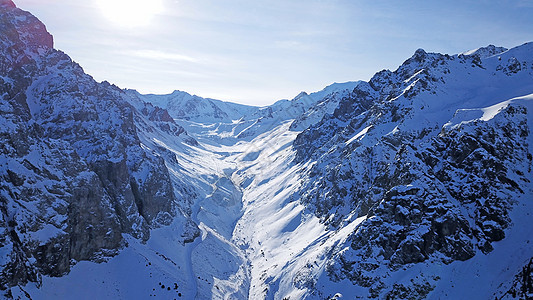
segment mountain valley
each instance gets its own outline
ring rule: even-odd
[[[291,100],[282,100],[262,108],[199,97],[178,90],[168,95],[148,95],[95,80],[64,53],[53,48],[53,38],[39,20],[7,0],[0,0],[0,140],[0,292],[6,299],[264,299],[528,299],[533,297],[533,233],[529,228],[533,206],[533,42],[509,49],[489,46],[454,55],[431,53],[419,49],[395,71],[381,70],[369,80],[333,84],[315,93],[302,92]]]

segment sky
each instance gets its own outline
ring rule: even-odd
[[[17,6],[31,12],[41,20],[54,37],[55,48],[64,51],[98,81],[106,80],[123,88],[135,89],[143,93],[164,94],[179,90],[206,97],[258,106],[267,105],[281,99],[291,99],[302,91],[315,92],[334,82],[368,80],[377,72],[383,69],[394,70],[420,47],[430,52],[454,54],[492,44],[510,48],[533,40],[533,0],[499,1],[478,0],[448,1],[422,0],[411,1],[355,0],[96,0],[73,1],[69,0],[13,0]]]

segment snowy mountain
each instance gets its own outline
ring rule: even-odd
[[[126,90],[127,94],[141,102],[145,102],[166,109],[173,118],[189,132],[196,134],[197,138],[207,143],[211,143],[230,145],[240,141],[250,141],[257,136],[270,130],[281,123],[298,119],[291,128],[297,130],[305,129],[308,125],[318,121],[327,113],[332,113],[341,99],[354,89],[358,82],[333,83],[320,91],[309,94],[302,92],[291,100],[280,100],[270,106],[264,107],[250,106],[193,96],[185,92],[176,91],[168,95],[143,95],[133,90]]]
[[[244,115],[254,113],[258,110],[254,107],[212,99],[204,98],[181,91],[177,90],[170,94],[166,95],[152,95],[154,94],[143,95],[134,90],[126,90],[131,96],[140,98],[144,101],[165,109],[170,113],[173,118],[197,122],[218,122],[222,121],[235,120],[240,118]]]
[[[367,81],[333,84],[313,94],[302,92],[291,100],[282,100],[265,107],[253,107],[200,97],[177,91],[169,95],[144,95],[106,83],[97,83],[64,53],[53,49],[53,39],[42,23],[7,0],[0,0],[0,140],[0,291],[4,298],[29,299],[318,299],[527,299],[533,296],[533,234],[529,225],[533,208],[533,134],[533,42],[510,49],[489,46],[454,55],[428,53],[420,48],[395,71],[383,70]]]
[[[1,259],[0,290],[33,282],[41,286],[43,276],[61,276],[67,274],[76,263],[83,260],[102,261],[117,254],[127,243],[126,235],[145,241],[149,239],[151,229],[177,222],[191,224],[192,228],[183,227],[183,239],[192,239],[186,235],[197,230],[187,215],[178,210],[178,202],[183,201],[174,194],[175,185],[160,155],[144,147],[140,140],[135,119],[144,117],[143,112],[138,111],[124,100],[125,92],[107,83],[97,83],[64,53],[53,49],[52,36],[46,31],[45,26],[32,15],[17,8],[9,1],[3,1],[0,6],[0,57],[1,133],[2,145],[0,155]],[[171,119],[160,118],[151,124],[167,126],[177,140],[189,141],[193,140]]]
[[[349,98],[343,100],[334,113],[304,131],[295,139],[296,161],[311,165],[305,171],[308,175],[298,192],[303,202],[332,230],[341,230],[355,221],[358,225],[327,263],[327,280],[317,277],[315,283],[348,281],[362,289],[350,292],[372,297],[489,298],[500,297],[498,289],[507,284],[505,277],[493,282],[494,273],[485,271],[487,256],[502,262],[502,271],[510,279],[531,259],[530,232],[517,236],[531,208],[531,185],[532,145],[530,136],[533,82],[533,44],[529,43],[498,54],[501,49],[490,46],[467,55],[448,56],[419,50],[394,72],[384,71],[378,73],[366,84],[360,84]],[[441,279],[452,272],[459,274],[449,283]],[[460,261],[469,261],[470,271],[460,270]],[[482,293],[478,286],[486,286]]]

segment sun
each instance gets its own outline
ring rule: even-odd
[[[106,17],[112,22],[124,27],[135,27],[148,25],[153,17],[163,9],[163,5],[162,0],[95,0],[98,6]]]

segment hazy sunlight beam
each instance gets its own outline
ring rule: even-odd
[[[172,61],[198,62],[198,60],[192,57],[176,53],[172,53],[155,50],[150,50],[146,49],[148,50],[136,50],[129,52],[133,55],[137,57],[146,58],[155,60]]]
[[[163,5],[162,0],[95,0],[105,17],[107,17],[112,22],[124,27],[135,27],[148,25],[155,15],[163,10]]]

